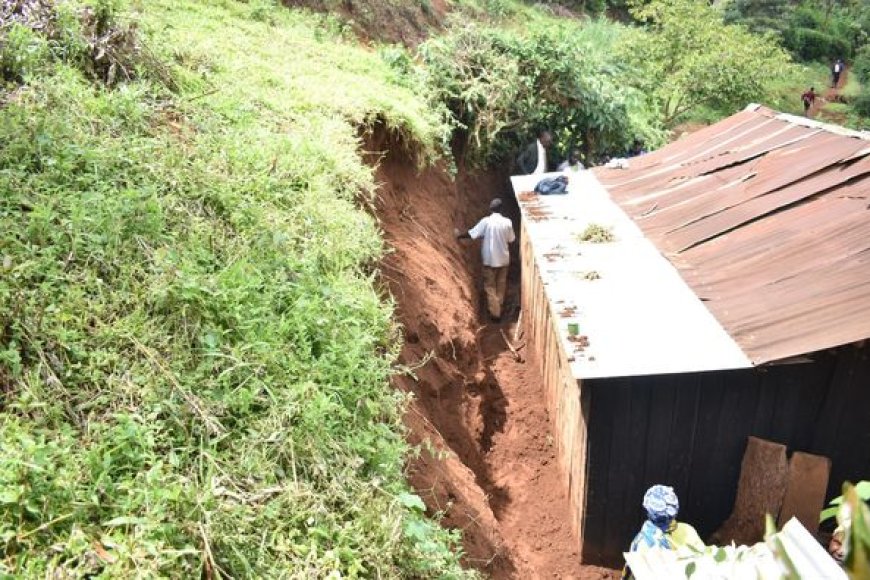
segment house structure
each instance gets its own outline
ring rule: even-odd
[[[603,168],[571,174],[567,195],[543,196],[530,193],[541,176],[511,178],[521,210],[522,305],[528,340],[543,372],[548,407],[557,429],[554,438],[572,506],[571,520],[580,537],[583,562],[616,565],[643,519],[640,502],[649,484],[672,484],[681,499],[680,519],[693,523],[704,538],[726,520],[734,503],[741,461],[748,436],[756,436],[832,459],[828,498],[838,495],[842,481],[870,478],[870,285],[870,142],[867,135],[754,106],[647,155],[630,159],[627,168]],[[601,238],[600,232],[612,232],[613,241],[596,243],[583,238]]]

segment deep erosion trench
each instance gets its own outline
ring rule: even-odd
[[[396,376],[395,385],[416,395],[406,419],[413,444],[422,444],[424,452],[410,467],[412,483],[433,513],[444,512],[444,525],[463,530],[466,563],[496,578],[613,578],[613,571],[579,565],[577,540],[568,522],[568,500],[559,474],[539,373],[533,361],[518,362],[504,340],[513,336],[519,307],[518,284],[518,259],[514,259],[506,304],[506,322],[485,325],[479,313],[479,250],[476,244],[454,240],[453,227],[469,227],[485,215],[488,202],[494,195],[504,197],[516,225],[517,211],[505,176],[496,171],[470,174],[460,169],[457,180],[451,180],[443,165],[421,171],[382,135],[368,140],[380,187],[376,209],[392,253],[382,263],[383,276],[396,300],[405,338],[400,362],[413,370],[413,376]]]

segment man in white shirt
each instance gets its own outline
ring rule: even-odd
[[[583,171],[585,168],[581,160],[581,152],[577,149],[573,149],[570,153],[568,159],[564,161],[559,165],[557,170],[560,172],[576,172]]]
[[[498,212],[502,204],[502,199],[495,198],[490,204],[491,214],[478,222],[472,229],[465,233],[455,232],[458,239],[482,239],[481,251],[483,266],[484,289],[486,297],[488,312],[494,321],[500,321],[502,305],[505,297],[508,267],[510,259],[509,244],[515,241],[515,235],[511,221]]]

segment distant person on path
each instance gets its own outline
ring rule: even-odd
[[[482,239],[481,251],[483,266],[483,282],[489,315],[494,322],[500,322],[507,281],[508,266],[510,261],[509,244],[515,241],[515,235],[511,221],[499,213],[502,205],[502,199],[496,198],[490,202],[490,215],[482,219],[469,231],[462,233],[457,229],[454,233],[458,239]]]
[[[698,550],[703,550],[705,546],[695,530],[691,525],[677,521],[676,517],[679,511],[679,501],[672,487],[661,485],[654,485],[648,489],[643,498],[643,507],[647,515],[647,519],[632,542],[629,551],[633,552],[659,548],[670,550],[677,550],[681,548],[692,547]],[[623,578],[631,578],[630,571],[626,568],[623,573]]]
[[[832,88],[836,88],[838,87],[841,74],[843,72],[844,66],[842,59],[837,59],[832,66]]]
[[[816,94],[812,86],[808,91],[804,92],[801,96],[802,104],[803,102],[804,114],[805,116],[809,116],[809,112],[815,101],[817,95]]]
[[[560,164],[557,169],[560,172],[567,172],[569,171],[578,172],[586,169],[581,160],[581,153],[579,149],[572,149],[567,159]]]
[[[525,175],[536,174],[542,174],[547,172],[547,151],[551,146],[553,141],[551,133],[545,130],[539,133],[535,142],[529,144],[518,157],[516,161],[521,174]]]

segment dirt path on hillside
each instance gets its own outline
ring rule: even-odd
[[[578,542],[568,522],[568,497],[559,473],[538,368],[531,362],[517,362],[505,344],[501,330],[511,337],[518,310],[518,259],[513,260],[504,324],[482,325],[478,313],[479,248],[476,244],[456,242],[453,227],[470,227],[485,214],[490,197],[502,194],[516,221],[517,210],[504,177],[493,173],[468,176],[461,171],[456,183],[449,179],[443,166],[419,172],[404,155],[392,153],[382,159],[377,174],[382,185],[376,206],[387,240],[394,251],[382,264],[383,276],[397,302],[399,318],[404,327],[405,342],[400,362],[413,370],[413,376],[396,376],[395,385],[416,395],[406,419],[413,443],[423,445],[424,452],[410,467],[410,479],[432,513],[444,513],[443,524],[464,531],[465,563],[498,578],[598,579],[618,577],[614,571],[579,565]],[[388,151],[391,145],[384,137],[370,139],[370,151]]]
[[[832,87],[828,86],[821,96],[821,98],[817,98],[810,108],[807,116],[811,118],[839,124],[843,123],[845,116],[841,113],[826,110],[827,104],[840,102],[840,92],[846,85],[848,81],[848,76],[850,71],[848,66],[845,66],[841,74],[836,87]]]

